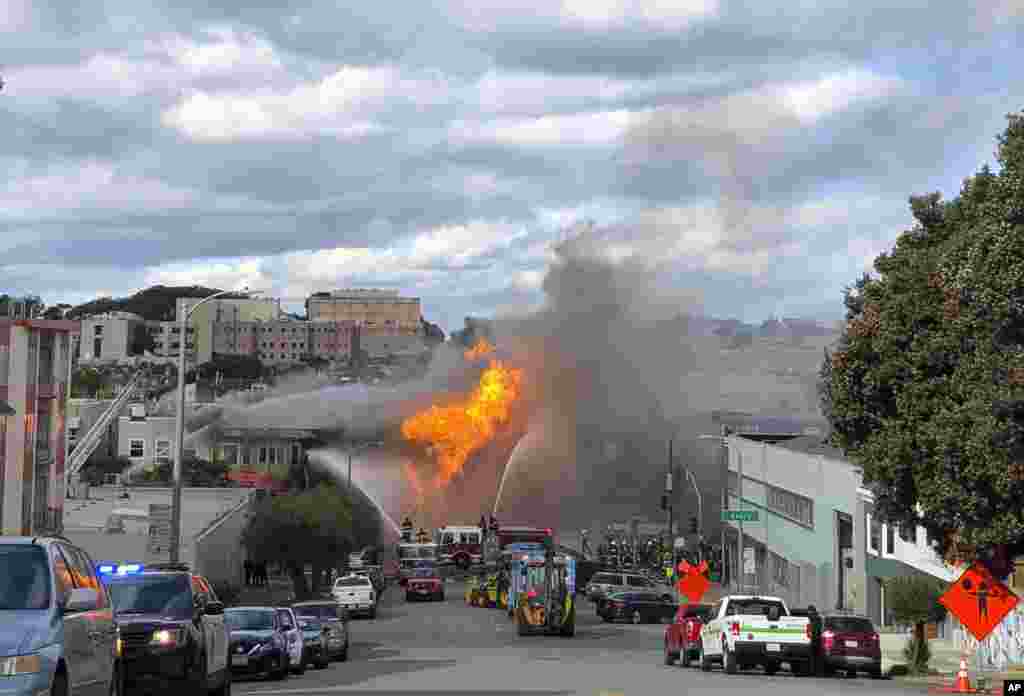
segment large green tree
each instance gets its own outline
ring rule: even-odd
[[[823,408],[833,426],[833,440],[863,469],[865,481],[876,493],[878,513],[891,521],[908,524],[922,523],[949,559],[966,560],[1017,547],[1024,538],[1024,209],[1024,115],[1011,114],[997,145],[998,174],[985,167],[965,180],[959,196],[945,203],[938,192],[909,199],[915,226],[899,237],[893,250],[875,259],[876,276],[866,275],[845,293],[846,321],[837,349],[826,357],[821,370]]]
[[[318,593],[318,586],[325,569],[335,566],[352,548],[353,534],[353,507],[349,496],[336,486],[324,483],[316,487],[293,494],[273,496],[262,504],[251,519],[243,537],[243,542],[254,560],[282,562],[289,571],[297,598],[307,598]],[[313,566],[313,586],[307,584],[304,570],[308,564]]]

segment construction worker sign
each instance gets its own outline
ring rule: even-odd
[[[1016,606],[1019,600],[1005,585],[993,577],[987,568],[976,562],[964,572],[939,599],[940,603],[956,616],[978,641],[984,640]]]
[[[680,576],[677,587],[681,597],[685,597],[691,604],[698,603],[709,588],[710,583],[706,576],[708,569],[708,562],[702,562],[697,566],[693,566],[684,560],[679,563],[678,569]]]

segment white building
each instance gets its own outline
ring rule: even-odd
[[[86,318],[81,321],[81,329],[80,360],[85,363],[94,362],[121,362],[143,352],[136,344],[136,331],[145,332],[147,323],[139,316],[124,312],[113,312]]]

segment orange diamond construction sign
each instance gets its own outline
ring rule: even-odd
[[[1001,582],[995,578],[982,564],[974,562],[940,598],[939,602],[958,618],[963,626],[979,641],[984,640],[1018,604],[1019,598]]]

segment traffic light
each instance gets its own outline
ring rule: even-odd
[[[698,534],[698,519],[693,515],[690,519],[690,534]]]

